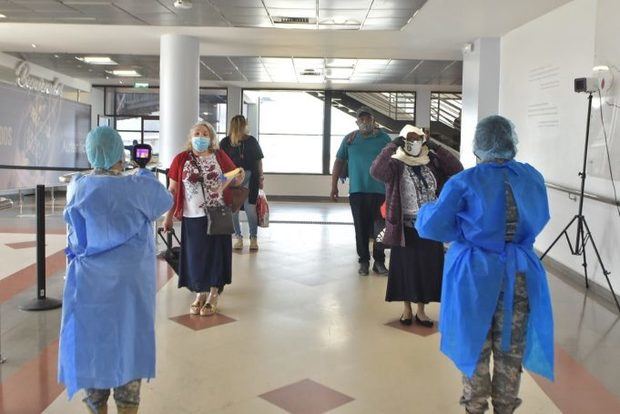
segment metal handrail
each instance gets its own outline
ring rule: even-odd
[[[620,202],[615,201],[614,199],[590,193],[584,193],[584,198],[585,198],[600,202],[614,206],[620,207]],[[555,183],[545,182],[545,184],[548,188],[575,196],[580,196],[580,190],[573,189],[556,184]]]

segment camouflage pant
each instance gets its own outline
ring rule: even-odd
[[[114,399],[118,407],[138,407],[140,400],[140,394],[141,380],[137,379],[117,388],[114,388]],[[85,389],[86,397],[83,401],[89,408],[92,412],[96,414],[101,407],[107,405],[107,402],[110,395],[110,389]]]
[[[491,329],[483,347],[475,373],[471,378],[463,376],[463,395],[460,402],[466,409],[468,413],[475,414],[483,413],[489,408],[487,399],[491,397],[495,414],[512,414],[522,402],[518,397],[522,368],[522,363],[529,310],[528,299],[525,279],[525,275],[521,274],[516,276],[513,311],[511,342],[509,352],[504,352],[501,348],[501,336],[504,319],[504,292],[501,293],[492,322]],[[491,352],[493,353],[493,378],[491,378],[489,365]]]

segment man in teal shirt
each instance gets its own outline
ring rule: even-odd
[[[357,123],[359,130],[348,135],[344,138],[338,151],[332,171],[332,182],[331,197],[334,202],[338,200],[338,180],[344,168],[348,168],[349,186],[349,200],[354,222],[357,250],[360,265],[358,274],[363,275],[368,275],[370,258],[369,245],[370,238],[374,237],[375,223],[380,217],[380,208],[385,200],[385,189],[384,184],[372,178],[369,171],[372,163],[384,147],[391,139],[386,133],[375,127],[374,115],[368,107],[361,107],[357,112]],[[373,243],[373,256],[374,261],[373,271],[380,274],[386,274],[384,247],[379,243]],[[345,167],[345,161],[349,164]]]

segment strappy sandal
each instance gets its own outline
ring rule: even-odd
[[[207,300],[207,295],[205,294],[200,294],[190,306],[190,314],[193,315],[199,315],[201,310],[205,304]]]
[[[219,295],[217,294],[215,295],[209,294],[209,297],[200,310],[200,315],[203,316],[212,316],[216,314],[217,312],[217,303]]]

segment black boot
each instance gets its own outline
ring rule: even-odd
[[[369,263],[367,262],[360,262],[359,267],[358,274],[362,276],[367,276],[369,273]]]
[[[382,275],[386,275],[388,273],[388,269],[385,267],[384,263],[380,262],[375,262],[373,266],[373,271],[378,274]]]

